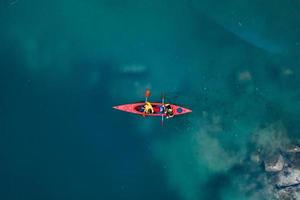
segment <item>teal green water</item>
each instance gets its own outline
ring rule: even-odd
[[[158,0],[72,0],[48,1],[26,0],[1,0],[0,5],[0,134],[0,198],[9,200],[62,199],[155,199],[190,200],[203,199],[230,200],[271,199],[266,190],[266,183],[254,177],[264,174],[262,166],[251,165],[251,153],[256,147],[254,136],[263,127],[275,124],[283,124],[279,130],[286,133],[276,137],[269,131],[263,131],[266,137],[258,138],[259,142],[274,148],[288,140],[297,145],[299,141],[300,97],[299,83],[300,49],[300,3],[296,1],[262,1],[254,0],[230,1],[186,0],[182,1]],[[160,101],[161,92],[166,93],[166,101],[193,109],[193,113],[165,121],[165,126],[161,128],[159,119],[144,118],[112,110],[113,105],[142,101],[145,88],[152,88],[151,101]]]

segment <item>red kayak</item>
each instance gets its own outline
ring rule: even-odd
[[[113,107],[114,108],[118,110],[119,110],[132,113],[135,114],[144,115],[143,110],[145,102],[140,102],[140,103],[136,103],[130,104],[121,105]],[[151,104],[153,107],[154,113],[150,114],[147,114],[147,116],[166,116],[166,113],[165,115],[164,110],[163,103],[151,103]],[[186,114],[192,112],[192,110],[179,106],[171,104],[170,105],[174,114],[174,116],[179,115]]]
[[[148,98],[150,95],[150,91],[148,88],[145,93],[145,102],[141,102],[137,103],[114,106],[115,109],[140,115],[145,116],[152,116],[161,117],[161,123],[163,126],[164,117],[169,118],[178,115],[180,115],[192,112],[192,110],[179,106],[171,104],[165,104],[164,101],[164,96],[162,96],[162,102],[158,103],[150,103],[148,102]],[[145,111],[145,104],[151,104],[151,105],[153,109],[153,113],[149,114],[145,114],[144,109]]]

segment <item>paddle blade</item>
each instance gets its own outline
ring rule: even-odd
[[[146,89],[145,94],[146,99],[147,98],[150,97],[150,90],[148,89]]]

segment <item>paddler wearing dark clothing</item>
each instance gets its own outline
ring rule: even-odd
[[[165,110],[166,118],[170,118],[174,116],[173,110],[170,104],[165,104]]]

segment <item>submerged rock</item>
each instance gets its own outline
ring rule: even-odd
[[[281,190],[279,191],[275,194],[275,198],[279,200],[299,200],[299,199],[295,193],[289,190]]]
[[[238,80],[241,81],[251,81],[252,80],[252,76],[250,72],[248,71],[243,71],[239,73],[238,76]]]
[[[289,146],[290,142],[290,141],[287,135],[287,131],[284,126],[281,122],[277,122],[277,123],[270,124],[270,125],[264,128],[257,130],[253,135],[253,142],[256,146],[257,149],[260,149],[260,153],[263,159],[268,159],[271,155],[275,155],[283,149],[283,147]]]
[[[256,152],[251,153],[251,158],[252,162],[258,163],[263,163],[264,165],[265,172],[269,172],[263,175],[267,180],[262,184],[263,186],[264,194],[269,197],[265,199],[291,200],[295,200],[300,199],[300,167],[300,147],[291,143],[291,141],[288,136],[287,131],[284,126],[281,122],[277,122],[256,131],[253,136],[253,142],[256,146]]]
[[[300,185],[300,170],[295,168],[289,168],[283,171],[278,174],[278,180],[276,186],[279,188],[283,188],[295,186]]]
[[[300,153],[289,153],[291,154],[287,154],[288,162],[289,160],[289,165],[294,167],[295,168],[300,168]]]
[[[282,73],[281,71],[282,75],[286,76],[290,76],[294,74],[294,71],[292,69],[288,68],[284,68],[283,70],[282,68]]]
[[[280,153],[278,156],[271,158],[265,161],[264,160],[265,170],[268,172],[278,172],[282,170],[284,166],[284,160],[282,155]]]
[[[121,72],[121,73],[131,75],[138,75],[146,73],[147,69],[148,68],[144,65],[138,64],[133,64],[129,65],[126,65],[122,67]]]
[[[288,145],[286,148],[286,152],[289,153],[296,153],[300,152],[300,147],[297,145]]]
[[[259,153],[252,153],[250,158],[252,162],[257,163],[257,164],[261,163],[261,159]]]

